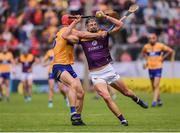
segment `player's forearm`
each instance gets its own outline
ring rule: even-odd
[[[101,33],[96,33],[84,32],[80,32],[79,37],[82,38],[90,39],[93,38],[100,38],[102,36]]]
[[[106,15],[105,17],[106,19],[114,24],[115,24],[116,27],[122,27],[123,23],[123,22],[117,19]]]
[[[73,29],[76,25],[78,23],[72,22],[67,28],[65,31],[66,32],[63,32],[62,36],[64,39],[68,39],[68,37],[71,33]]]
[[[113,29],[109,31],[109,35],[110,34],[114,33],[120,30],[123,25],[123,23],[119,20],[109,16],[106,16],[106,19],[113,23],[115,25]]]
[[[172,51],[170,51],[163,55],[163,60],[170,56],[171,56],[175,55],[172,53],[174,53],[173,49]]]
[[[169,52],[163,55],[163,60],[167,58],[169,56],[170,56],[171,53]]]

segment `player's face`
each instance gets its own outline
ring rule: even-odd
[[[87,30],[90,32],[94,33],[98,31],[99,29],[98,25],[96,21],[90,21],[87,25]]]
[[[151,44],[155,44],[157,40],[157,39],[156,35],[153,34],[149,36],[149,41]]]

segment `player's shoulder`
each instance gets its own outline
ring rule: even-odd
[[[13,56],[12,52],[9,51],[7,54],[9,56]]]
[[[60,40],[62,33],[63,35],[63,31],[64,33],[67,29],[67,27],[61,27],[56,34],[56,38],[59,38]]]
[[[167,46],[163,43],[159,42],[158,42],[156,44],[157,47],[162,49],[163,48]]]
[[[58,33],[61,33],[65,31],[65,29],[66,31],[68,27],[61,27],[58,31]]]
[[[151,44],[149,43],[147,43],[142,47],[146,48],[151,47]]]
[[[34,55],[31,53],[30,53],[27,55],[31,58],[34,58]]]
[[[24,61],[24,55],[22,54],[20,54],[20,57],[19,55],[18,60],[22,61],[23,59]]]
[[[164,46],[165,44],[161,42],[157,42],[156,45],[160,46]]]
[[[49,49],[47,52],[48,55],[52,55],[54,52],[54,50],[53,49]]]

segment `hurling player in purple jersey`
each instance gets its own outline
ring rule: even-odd
[[[91,79],[93,83],[94,87],[97,92],[104,100],[109,108],[120,121],[122,125],[127,126],[128,126],[128,122],[127,121],[122,114],[118,107],[112,99],[110,95],[108,90],[108,86],[112,86],[117,90],[126,96],[130,97],[131,99],[142,107],[144,108],[148,108],[148,105],[135,95],[133,91],[129,89],[127,85],[121,80],[120,75],[116,73],[116,72],[110,63],[112,62],[112,60],[109,49],[108,44],[109,35],[119,31],[123,24],[122,22],[117,19],[113,18],[102,13],[100,13],[104,15],[102,16],[109,21],[114,24],[114,28],[110,31],[103,37],[94,39],[87,39],[79,38],[80,40],[80,44],[81,44],[88,62],[88,63]],[[88,18],[86,21],[86,27],[88,32],[95,33],[102,32],[99,27],[97,22],[95,18]],[[69,25],[69,31],[73,30],[72,29]],[[71,35],[70,31],[69,33],[65,35]]]

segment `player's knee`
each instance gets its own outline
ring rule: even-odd
[[[85,92],[82,88],[80,91],[80,93],[84,98]]]
[[[78,96],[77,94],[78,98],[79,99],[84,99],[85,92],[82,88],[82,90],[78,91]]]
[[[153,86],[154,88],[158,88],[159,86],[159,84],[158,83],[154,83]]]

